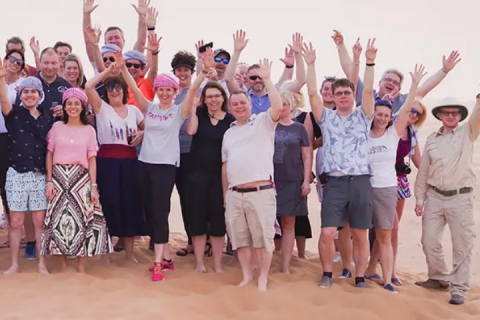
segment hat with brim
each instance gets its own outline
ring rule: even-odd
[[[442,108],[458,108],[461,114],[461,118],[460,121],[462,121],[466,119],[468,115],[468,110],[465,106],[455,99],[453,98],[447,98],[443,100],[442,100],[440,104],[432,109],[432,113],[435,118],[439,120],[441,120],[439,117],[439,113],[441,112]]]

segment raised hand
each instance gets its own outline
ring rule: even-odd
[[[458,52],[459,51],[452,51],[448,58],[448,60],[444,55],[443,58],[443,70],[447,73],[451,71],[461,60],[460,55]]]
[[[217,72],[215,68],[210,68],[208,71],[207,75],[206,73],[206,78],[210,80],[217,80]]]
[[[421,65],[416,64],[415,66],[414,73],[410,72],[411,78],[412,78],[412,82],[419,84],[422,79],[422,78],[428,73],[423,71],[425,71],[425,67],[424,66],[420,64]]]
[[[30,47],[33,52],[35,55],[39,55],[40,53],[40,45],[38,39],[37,41],[35,37],[32,37],[30,41]]]
[[[336,30],[332,30],[334,31],[332,38],[334,42],[337,46],[337,47],[340,46],[344,44],[344,38],[340,31]]]
[[[135,6],[133,3],[132,6],[138,14],[139,16],[146,17],[149,9],[148,8],[150,4],[150,0],[138,0],[138,6]]]
[[[303,51],[304,59],[308,66],[309,65],[314,64],[316,60],[316,52],[311,42],[310,41],[309,46],[305,43],[303,49]]]
[[[113,70],[114,68],[118,67],[122,69],[124,66],[125,68],[125,62],[123,56],[123,54],[121,50],[119,50],[113,53],[115,60],[115,62],[110,65],[109,69]]]
[[[0,78],[4,78],[6,76],[6,72],[5,68],[3,64],[3,60],[1,58],[0,61]]]
[[[157,22],[158,12],[155,7],[149,7],[148,10],[147,14],[145,18],[145,23],[148,29],[149,28],[153,28],[155,27]]]
[[[368,63],[373,63],[375,60],[377,52],[377,48],[375,47],[375,43],[376,39],[374,37],[373,39],[369,39],[367,43],[367,48],[365,54],[367,62]]]
[[[357,38],[357,40],[352,49],[353,55],[355,61],[359,61],[359,58],[363,50],[363,49],[360,42],[360,38]]]
[[[237,30],[235,34],[233,35],[234,45],[234,51],[240,52],[245,48],[248,43],[248,41],[250,40],[246,39],[246,35],[245,31],[241,30]]]
[[[203,54],[202,61],[203,59],[203,66],[204,70],[209,71],[210,69],[215,67],[216,63],[214,59],[214,54],[212,49],[210,48],[206,48],[206,50]]]
[[[292,36],[292,45],[289,45],[290,48],[292,52],[296,54],[300,54],[302,53],[303,45],[303,36],[299,33],[298,32],[293,35]]]
[[[258,75],[262,80],[266,80],[270,79],[272,62],[269,61],[269,59],[265,58],[264,59],[259,61],[259,64]]]
[[[145,46],[144,49],[153,52],[151,53],[155,53],[158,52],[160,47],[160,43],[162,39],[162,37],[157,37],[159,36],[155,33],[148,35],[148,46]]]
[[[204,41],[205,40],[199,40],[195,46],[196,47],[197,55],[198,58],[201,59],[203,58],[205,52],[203,52],[203,53],[199,51],[199,48],[203,46],[205,44]]]
[[[294,56],[293,51],[290,47],[290,50],[287,46],[285,49],[285,55],[283,59],[279,59],[286,65],[284,66],[293,66],[294,64]]]
[[[83,3],[83,13],[87,15],[91,14],[98,6],[99,5],[95,5],[95,0],[84,0]]]
[[[86,42],[91,44],[95,44],[99,43],[101,35],[101,31],[99,29],[98,31],[93,28],[90,26],[88,26],[84,33],[84,37]]]

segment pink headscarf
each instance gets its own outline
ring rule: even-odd
[[[173,88],[177,93],[179,89],[179,80],[176,76],[172,74],[172,75],[164,73],[162,73],[155,78],[153,88],[155,92],[157,88],[161,87],[168,88]]]
[[[62,100],[62,104],[66,104],[64,103],[70,98],[77,98],[81,101],[83,106],[86,108],[87,108],[88,100],[86,95],[83,90],[76,88],[69,88],[63,93]]]

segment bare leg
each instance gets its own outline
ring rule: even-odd
[[[351,265],[353,250],[352,234],[349,223],[345,222],[344,223],[343,229],[339,231],[339,238],[338,240],[339,250],[342,260],[343,268],[351,270]]]
[[[196,268],[195,266],[196,271],[201,273],[205,273],[207,272],[206,268],[204,264],[204,251],[206,243],[206,235],[203,235],[199,236],[192,236],[193,248],[194,253],[196,262]]]
[[[61,259],[61,271],[64,271],[67,267],[67,256],[65,255],[61,255],[62,256],[59,256],[60,261]]]
[[[24,213],[25,217],[24,220],[25,240],[28,242],[34,242],[36,241],[35,230],[33,219],[33,212],[26,212]],[[37,247],[41,245],[39,244],[38,243]],[[38,256],[38,251],[37,254]]]
[[[277,238],[279,239],[274,239],[275,252],[279,252],[278,253],[282,251],[282,238]]]
[[[154,245],[155,263],[161,264],[163,260],[165,252],[168,251],[170,251],[165,247],[169,245],[165,243],[161,244],[157,244],[155,243]]]
[[[378,244],[378,248],[383,276],[384,280],[384,285],[391,284],[391,278],[393,267],[393,250],[391,242],[391,230],[380,229],[376,229],[376,244]]]
[[[281,216],[282,224],[282,263],[281,272],[285,274],[290,274],[290,264],[293,253],[294,246],[295,240],[295,216]]]
[[[129,262],[136,263],[138,262],[135,257],[134,254],[134,244],[135,238],[133,237],[124,237],[126,238],[121,238],[123,239],[123,243],[125,250],[125,259]]]
[[[85,273],[84,258],[79,256],[78,258],[77,256],[78,261],[77,259],[77,269],[79,273]]]
[[[333,272],[333,262],[335,251],[334,241],[336,230],[336,228],[322,228],[320,237],[319,242],[319,250],[323,272]]]
[[[170,251],[170,247],[168,243],[166,245],[165,243],[163,255],[163,259],[170,261],[172,260],[172,256]]]
[[[397,278],[396,271],[396,263],[398,250],[399,238],[398,239],[399,231],[399,225],[401,218],[402,217],[405,204],[405,199],[399,199],[397,203],[397,212],[394,224],[394,228],[392,231],[392,236],[393,258],[393,265],[392,278]]]
[[[251,266],[252,270],[256,270],[258,267],[259,262],[258,257],[257,258],[255,247],[254,249],[253,244],[251,247],[252,251]]]
[[[223,266],[222,261],[223,253],[224,237],[216,237],[210,236],[210,241],[212,245],[213,258],[214,262],[214,266],[215,272],[220,273],[224,272],[223,271]]]
[[[243,276],[243,280],[237,285],[239,286],[244,286],[252,282],[253,281],[252,262],[251,263],[252,257],[252,249],[251,245],[246,247],[241,247],[236,250],[241,267]]]
[[[368,266],[366,271],[366,275],[369,276],[373,275],[377,273],[377,268],[378,262],[380,258],[379,251],[379,246],[377,243],[377,241],[375,241],[372,252],[371,253]]]
[[[365,273],[368,263],[369,254],[370,252],[368,236],[368,229],[351,229],[353,236],[353,249],[354,259],[356,270],[356,277],[364,277]]]
[[[42,211],[32,211],[31,215],[32,217],[34,228],[35,233],[35,237],[37,245],[36,246],[37,256],[39,260],[38,268],[38,272],[42,274],[49,274],[45,262],[45,256],[41,255],[42,241],[42,235],[46,211],[44,210]]]
[[[257,287],[259,291],[266,291],[267,289],[268,279],[268,275],[270,268],[273,255],[273,253],[272,252],[268,252],[265,248],[261,248],[259,249],[255,249],[256,254],[259,264],[259,275]],[[292,237],[292,241],[293,243],[293,239]]]
[[[10,243],[11,261],[12,259],[11,266],[2,273],[6,274],[13,274],[19,272],[19,257],[20,251],[21,233],[24,222],[25,214],[24,212],[16,212],[10,211],[10,225],[9,229]]]
[[[306,237],[302,236],[295,237],[297,249],[298,254],[298,258],[304,259],[306,258],[305,254],[306,248]]]

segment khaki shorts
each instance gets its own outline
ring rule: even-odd
[[[228,190],[226,196],[226,205],[225,218],[228,235],[229,235],[233,250],[244,247],[248,247],[253,244],[253,248],[264,248],[269,252],[273,252],[273,241],[275,234],[276,202],[275,189],[268,189],[252,192],[244,193]]]
[[[388,230],[393,229],[394,225],[395,218],[396,212],[396,207],[398,199],[398,191],[396,186],[394,187],[372,188],[373,194],[373,226],[378,229],[384,229]]]

